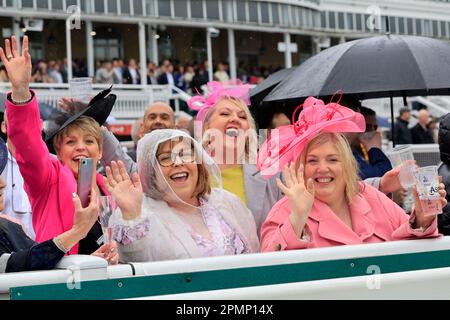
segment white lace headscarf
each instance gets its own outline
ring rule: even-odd
[[[171,187],[164,175],[157,159],[158,146],[162,143],[170,140],[181,139],[189,142],[193,145],[196,158],[196,163],[205,167],[209,175],[211,187],[222,188],[220,170],[211,157],[207,153],[200,144],[184,131],[172,129],[158,129],[147,134],[139,141],[137,149],[137,162],[138,170],[142,184],[143,192],[148,196],[157,200],[165,200],[168,196],[178,201],[183,202]]]

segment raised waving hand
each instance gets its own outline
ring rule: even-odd
[[[291,213],[289,218],[294,230],[299,238],[301,238],[302,232],[311,211],[314,200],[314,184],[312,179],[310,177],[305,186],[304,175],[304,165],[301,163],[296,171],[295,164],[293,161],[291,164],[283,169],[283,175],[285,180],[285,184],[277,177],[277,184],[281,191],[288,197],[291,210]]]

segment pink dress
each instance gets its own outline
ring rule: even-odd
[[[31,101],[24,105],[15,105],[7,99],[6,104],[6,111],[8,119],[8,136],[16,148],[15,155],[21,173],[24,179],[24,188],[30,200],[32,208],[32,220],[37,242],[42,242],[50,239],[72,228],[73,224],[74,209],[72,201],[72,193],[77,191],[77,182],[71,170],[50,154],[46,145],[41,137],[41,127],[42,127],[37,100],[34,96]],[[108,194],[103,184],[103,177],[97,173],[96,180],[97,184],[105,194]],[[78,254],[78,244],[70,250],[70,254]]]
[[[384,194],[371,186],[361,182],[360,186],[362,190],[355,198],[350,205],[352,224],[352,229],[342,222],[332,211],[329,206],[315,198],[312,210],[307,220],[302,239],[296,236],[289,219],[290,209],[288,198],[285,197],[276,203],[262,226],[260,243],[262,252],[268,251],[312,248],[351,244],[371,243],[395,240],[413,239],[439,236],[437,228],[437,219],[424,231],[412,229],[409,221],[414,218],[414,213],[409,216],[396,204]]]

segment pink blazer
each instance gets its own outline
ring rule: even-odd
[[[30,103],[23,105],[14,105],[7,98],[6,107],[8,122],[8,135],[16,149],[15,156],[21,173],[24,179],[24,188],[28,195],[32,208],[32,220],[37,242],[42,242],[50,239],[70,229],[73,225],[74,208],[72,201],[72,193],[77,191],[77,182],[70,169],[50,154],[46,145],[41,137],[41,120],[37,101],[35,96]],[[96,179],[98,185],[105,194],[107,194],[103,184],[103,177],[98,173]],[[70,250],[70,254],[78,254],[78,244]]]
[[[412,229],[409,222],[410,218],[402,209],[384,194],[371,186],[361,182],[362,192],[356,196],[350,207],[352,219],[353,230],[343,223],[331,210],[326,204],[316,199],[305,227],[306,234],[300,240],[296,235],[289,220],[290,208],[287,196],[275,204],[262,226],[261,235],[261,251],[268,251],[315,248],[349,244],[373,243],[378,242],[439,236],[437,229],[437,219],[423,232]],[[414,212],[410,216],[413,218]]]

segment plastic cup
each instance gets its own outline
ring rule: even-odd
[[[82,78],[74,78],[69,81],[69,83],[70,97],[75,100],[83,103],[88,104],[92,96],[92,78],[86,77]]]
[[[116,204],[113,197],[110,195],[105,196],[99,196],[99,218],[100,224],[102,228],[103,234],[103,239],[105,244],[110,242],[112,239],[112,229],[110,223],[110,219],[116,208]]]
[[[410,146],[398,146],[391,150],[388,154],[390,160],[393,167],[400,167],[399,178],[401,186],[406,189],[415,185],[416,181],[415,180],[415,176],[416,166],[414,161],[414,157]]]
[[[428,167],[417,168],[415,176],[416,182],[416,186],[421,205],[424,215],[436,215],[442,213],[442,205],[440,200],[439,189],[438,166],[426,166]]]

